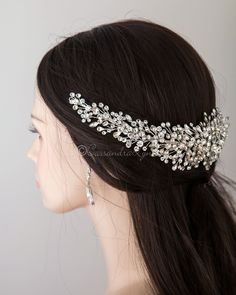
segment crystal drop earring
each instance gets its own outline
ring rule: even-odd
[[[88,201],[90,205],[94,205],[95,204],[92,191],[90,184],[91,168],[92,167],[88,166],[87,173],[87,177],[86,190],[86,194]]]

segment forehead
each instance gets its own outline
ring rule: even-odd
[[[35,95],[32,110],[32,114],[40,119],[45,122],[48,122],[49,120],[53,120],[53,115],[50,110],[45,103],[41,96],[37,87],[35,89]]]
[[[57,119],[53,113],[46,104],[43,99],[37,87],[35,89],[35,96],[33,104],[32,112],[30,112],[48,125],[46,126],[56,126],[56,127],[64,130],[65,128],[65,126]]]

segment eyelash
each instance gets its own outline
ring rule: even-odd
[[[40,134],[33,124],[31,123],[28,130],[33,133],[38,133],[39,137],[40,139],[41,137],[41,135]]]

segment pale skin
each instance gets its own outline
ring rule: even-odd
[[[92,171],[90,181],[91,186],[95,203],[94,207],[88,204],[85,188],[86,184],[86,174],[88,165],[73,142],[65,126],[57,119],[46,105],[40,95],[37,86],[35,89],[35,97],[32,110],[32,123],[40,134],[35,139],[27,152],[27,156],[35,162],[35,176],[39,183],[41,192],[43,205],[48,209],[57,213],[62,213],[81,208],[86,208],[94,224],[97,234],[100,239],[104,254],[108,278],[108,283],[106,291],[103,295],[146,295],[151,294],[146,284],[144,271],[140,269],[140,259],[135,242],[134,234],[132,228],[132,221],[130,215],[126,192],[119,191],[106,183]]]

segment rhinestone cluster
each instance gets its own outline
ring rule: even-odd
[[[202,160],[206,170],[209,170],[212,163],[217,160],[222,149],[228,134],[229,121],[229,117],[223,117],[218,107],[214,108],[209,116],[204,111],[204,121],[195,126],[192,123],[186,124],[182,127],[178,124],[171,127],[170,122],[162,122],[160,126],[148,125],[148,121],[138,119],[132,120],[131,116],[120,111],[117,113],[109,110],[109,107],[101,102],[97,103],[94,102],[90,105],[86,103],[84,98],[78,93],[71,92],[69,95],[69,103],[73,105],[72,107],[81,117],[83,123],[88,122],[90,127],[96,128],[103,135],[112,132],[113,137],[119,141],[124,142],[127,148],[133,148],[136,153],[141,150],[146,151],[149,146],[152,157],[157,156],[165,163],[172,162],[172,170],[185,170],[189,170],[193,167],[197,168]]]

